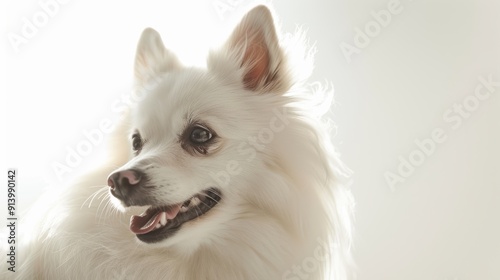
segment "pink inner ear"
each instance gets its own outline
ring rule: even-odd
[[[265,81],[267,77],[269,70],[270,59],[268,50],[266,46],[261,43],[253,43],[248,46],[245,52],[242,63],[242,66],[246,67],[246,72],[243,78],[244,84],[246,88],[254,90],[257,89],[260,83]]]

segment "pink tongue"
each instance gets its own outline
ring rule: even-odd
[[[160,222],[161,215],[162,211],[156,212],[152,212],[151,208],[145,211],[145,212],[138,216],[137,215],[133,215],[130,220],[130,229],[133,233],[138,234],[144,234],[153,231]],[[166,219],[170,220],[176,217],[182,205],[180,204],[169,207],[170,208],[162,212],[166,212]]]

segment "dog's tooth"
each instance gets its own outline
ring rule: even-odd
[[[158,223],[156,226],[156,229],[160,228],[162,226]]]
[[[167,224],[167,222],[166,213],[164,212],[163,211],[160,215],[160,224],[163,226]]]
[[[200,203],[200,199],[197,197],[193,197],[193,199],[191,199],[191,201],[190,205],[196,206]]]
[[[183,213],[187,211],[189,209],[185,206],[183,206],[180,208],[180,212]]]

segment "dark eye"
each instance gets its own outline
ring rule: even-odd
[[[136,133],[132,135],[132,147],[135,152],[139,152],[142,148],[143,142],[141,137],[140,134]]]
[[[212,137],[212,135],[210,131],[209,130],[199,126],[195,126],[192,131],[189,138],[192,143],[196,145],[204,144],[205,143],[209,141]]]

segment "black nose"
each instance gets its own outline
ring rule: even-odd
[[[140,184],[144,177],[143,173],[137,170],[125,170],[112,173],[108,177],[108,185],[111,189],[111,193],[116,197],[120,199],[124,199],[132,192],[142,184]]]

